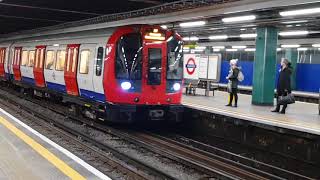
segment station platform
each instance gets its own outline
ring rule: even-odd
[[[215,96],[204,96],[204,90],[200,89],[197,89],[197,96],[189,95],[184,95],[183,98],[182,103],[187,107],[213,113],[227,116],[240,119],[277,127],[289,129],[302,132],[316,135],[320,135],[320,115],[318,115],[318,105],[316,104],[301,102],[297,102],[294,104],[288,106],[286,114],[274,113],[270,111],[275,107],[261,106],[256,106],[251,104],[251,95],[239,94],[238,108],[225,106],[228,102],[228,93],[220,91],[215,91]]]
[[[34,180],[41,179],[57,179],[61,180],[66,179],[75,179],[79,180],[84,179],[111,179],[73,154],[31,128],[7,112],[0,108],[0,175],[0,179],[11,179],[20,180],[30,179]]]

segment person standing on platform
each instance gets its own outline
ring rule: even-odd
[[[280,112],[281,114],[285,114],[287,106],[287,104],[283,104],[283,107],[281,111],[280,110],[279,98],[282,96],[286,96],[289,94],[291,94],[291,79],[292,69],[291,64],[288,59],[284,59],[284,57],[281,61],[281,67],[280,72],[277,83],[277,103],[276,108],[271,112]]]
[[[233,97],[235,99],[235,103],[234,107],[237,107],[238,101],[238,93],[237,95],[238,89],[238,85],[239,81],[238,78],[240,70],[237,65],[238,61],[237,59],[234,59],[230,60],[230,70],[228,76],[226,78],[228,81],[228,85],[227,89],[229,93],[229,103],[225,106],[232,106]]]

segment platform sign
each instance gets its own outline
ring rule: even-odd
[[[199,62],[199,78],[202,79],[208,79],[208,60],[209,56],[205,55],[201,55],[199,59],[200,59]]]
[[[220,57],[219,55],[209,55],[208,68],[208,79],[212,80],[216,82],[219,82],[220,80],[221,62]]]
[[[195,54],[184,54],[184,78],[187,79],[199,79],[199,62],[200,56]]]

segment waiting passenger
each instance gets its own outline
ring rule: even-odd
[[[280,72],[277,83],[277,104],[276,108],[271,112],[278,112],[280,111],[280,107],[279,98],[282,96],[286,96],[289,94],[291,94],[291,79],[292,69],[291,64],[288,59],[284,59],[284,57],[281,61],[281,67]],[[285,114],[287,106],[287,104],[283,104],[283,107],[280,113],[283,114]]]
[[[233,97],[234,99],[235,97],[235,103],[234,107],[237,107],[238,99],[238,94],[237,96],[238,89],[238,85],[239,81],[238,77],[239,77],[240,70],[237,65],[238,61],[237,59],[234,59],[230,60],[230,70],[228,76],[225,78],[228,79],[228,85],[227,89],[229,93],[229,103],[225,106],[232,106]]]

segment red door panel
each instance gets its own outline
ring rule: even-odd
[[[67,47],[67,55],[64,71],[64,76],[66,87],[67,94],[75,96],[79,96],[79,93],[77,79],[77,72],[78,60],[79,50],[80,44],[69,44]]]
[[[6,48],[0,48],[0,77],[5,77],[5,73],[4,64],[6,53]]]
[[[15,47],[14,50],[14,54],[12,62],[13,71],[14,75],[14,79],[17,81],[21,81],[21,74],[20,67],[21,57],[22,51],[22,47]]]
[[[44,67],[45,55],[46,46],[36,46],[36,52],[35,63],[33,69],[35,84],[38,87],[45,87],[44,71]]]

